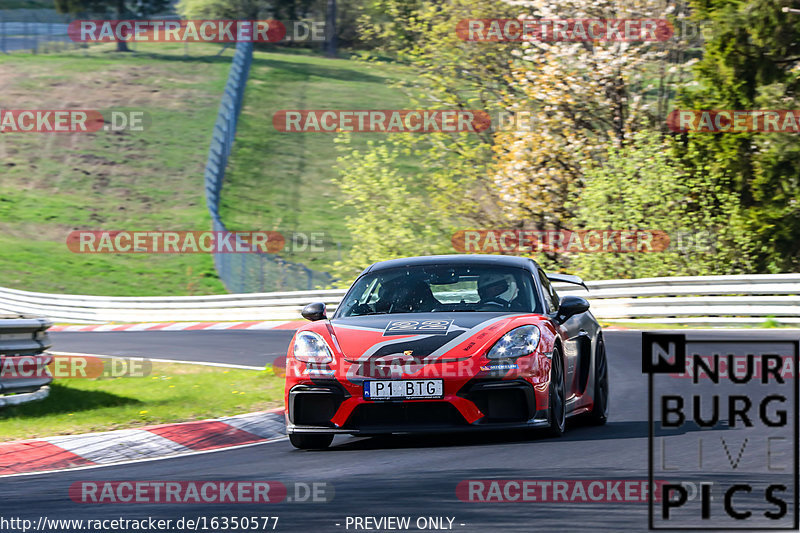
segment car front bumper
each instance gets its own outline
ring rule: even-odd
[[[434,400],[374,401],[352,394],[338,380],[330,379],[295,385],[289,390],[287,398],[287,433],[313,433],[367,435],[394,433],[432,433],[541,427],[547,425],[546,396],[537,391],[531,383],[524,379],[472,379],[454,393],[446,394],[444,398]]]

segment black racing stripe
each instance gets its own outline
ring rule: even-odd
[[[452,340],[464,334],[464,331],[456,331],[443,335],[433,335],[429,337],[418,339],[398,340],[398,342],[382,346],[372,355],[368,359],[374,360],[387,355],[401,353],[408,350],[412,350],[414,359],[421,359],[431,354]]]
[[[452,313],[436,312],[438,313],[399,313],[341,318],[332,320],[331,323],[337,331],[348,331],[344,328],[337,329],[337,326],[350,326],[367,328],[383,332],[390,322],[401,320],[454,320],[450,329],[470,329],[485,321],[501,316],[501,313],[487,312],[474,312]]]

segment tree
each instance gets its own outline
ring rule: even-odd
[[[450,241],[441,237],[453,231],[449,216],[441,216],[436,201],[440,194],[435,188],[414,176],[403,176],[398,169],[399,149],[386,143],[368,142],[366,151],[351,150],[346,133],[337,141],[342,147],[343,155],[337,160],[341,170],[338,183],[344,194],[349,213],[346,217],[346,225],[350,232],[354,243],[346,258],[337,264],[334,274],[340,284],[347,286],[362,269],[376,261],[414,255],[422,255],[451,252]]]
[[[658,128],[664,108],[659,99],[647,95],[663,80],[664,71],[658,68],[668,59],[670,43],[657,42],[593,41],[563,42],[530,41],[522,43],[514,53],[518,59],[511,76],[519,95],[505,103],[514,112],[528,111],[531,115],[531,129],[498,133],[495,139],[496,164],[493,177],[498,196],[502,198],[504,210],[513,227],[540,230],[562,230],[572,228],[572,212],[566,207],[587,182],[587,172],[605,164],[609,146],[620,148],[639,128]],[[566,0],[555,4],[545,0],[531,0],[520,3],[529,10],[525,16],[546,19],[564,19],[564,13],[575,19],[665,18],[670,10],[667,6],[641,0],[600,0],[590,4],[582,0]],[[549,260],[558,261],[557,253],[549,253]]]
[[[307,16],[315,9],[317,2],[313,0],[180,0],[177,6],[178,12],[187,19],[196,19],[213,18],[243,20],[275,19],[283,21],[294,21]]]
[[[501,129],[465,137],[417,136],[416,146],[431,179],[443,184],[448,176],[455,176],[472,202],[455,206],[472,226],[523,229],[568,229],[573,223],[567,203],[579,193],[588,170],[604,163],[609,145],[620,146],[640,127],[659,127],[667,115],[665,101],[682,71],[669,64],[681,43],[647,42],[464,42],[453,31],[464,19],[525,18],[562,19],[567,12],[570,18],[664,18],[671,9],[640,0],[586,2],[574,0],[552,4],[545,0],[481,5],[463,0],[446,2],[375,0],[362,20],[362,37],[382,45],[381,51],[411,65],[416,73],[404,87],[421,105],[435,104],[450,108],[487,110],[496,120],[498,111],[531,116],[528,128]],[[425,143],[435,146],[425,153]],[[560,260],[554,253],[547,260]],[[456,167],[462,174],[448,172]]]
[[[800,15],[782,12],[780,7],[792,5],[789,1],[761,0],[692,0],[693,19],[708,21],[711,32],[706,34],[703,57],[695,67],[695,84],[683,88],[679,95],[678,108],[698,110],[719,109],[748,110],[797,109],[800,84]],[[796,271],[800,263],[800,186],[800,149],[796,133],[775,133],[753,132],[712,134],[695,132],[682,135],[679,151],[692,179],[709,181],[737,196],[740,212],[740,233],[752,235],[760,245],[754,271]]]
[[[357,21],[365,7],[366,0],[180,0],[177,6],[178,12],[187,19],[220,18],[243,20],[274,19],[287,23],[310,18],[319,21],[325,21],[326,31],[325,53],[331,57],[335,57],[339,42],[348,47],[361,44],[357,32]]]
[[[337,139],[343,155],[339,160],[340,175],[339,184],[345,194],[367,200],[352,203],[353,214],[347,217],[355,245],[337,272],[342,282],[374,261],[396,257],[429,253],[454,253],[451,238],[453,231],[479,225],[495,225],[498,212],[488,177],[493,158],[491,131],[448,133],[411,133],[393,134],[369,144],[366,150],[353,148],[348,134]],[[512,43],[465,43],[454,30],[463,19],[511,16],[515,8],[503,4],[475,3],[470,0],[453,0],[445,3],[397,0],[378,0],[368,7],[360,22],[362,40],[380,45],[375,53],[392,55],[398,63],[410,65],[411,74],[397,85],[409,96],[409,109],[466,110],[498,111],[502,109],[502,101],[514,88],[509,82]],[[387,187],[388,194],[371,182],[372,177]],[[416,165],[400,164],[400,154]]]
[[[738,205],[734,194],[714,188],[711,184],[689,180],[686,171],[679,160],[672,155],[671,147],[674,142],[671,137],[664,137],[658,132],[645,130],[632,134],[622,146],[608,148],[603,165],[594,167],[585,173],[586,184],[577,199],[567,207],[576,215],[571,222],[575,228],[657,231],[666,233],[670,240],[666,251],[654,244],[653,251],[625,252],[601,252],[567,254],[565,266],[591,279],[605,279],[681,275],[731,274],[749,272],[753,268],[752,259],[756,246],[750,236],[736,233]]]
[[[170,0],[54,0],[57,12],[78,14],[87,13],[96,16],[107,16],[112,13],[119,20],[130,18],[144,18],[164,11],[170,7]],[[129,51],[126,41],[117,41],[117,50],[123,52]]]

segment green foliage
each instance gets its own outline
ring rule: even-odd
[[[143,18],[153,14],[159,13],[168,9],[170,5],[170,0],[55,0],[55,6],[58,11],[64,13],[85,13],[96,14],[113,13],[118,17],[126,17]]]
[[[694,80],[683,79],[690,65],[687,42],[680,40],[662,47],[624,43],[464,43],[452,31],[464,18],[517,17],[520,7],[493,4],[479,5],[462,0],[448,2],[373,0],[360,20],[362,38],[420,73],[403,86],[419,103],[470,109],[533,111],[534,131],[494,133],[462,140],[444,136],[405,139],[403,144],[423,161],[427,179],[405,176],[413,182],[435,184],[428,200],[437,204],[427,218],[454,224],[468,220],[476,227],[623,229],[648,229],[669,232],[674,247],[663,253],[625,254],[550,255],[538,258],[551,268],[578,269],[591,278],[791,271],[800,265],[800,146],[794,134],[772,133],[718,134],[695,133],[663,139],[667,100],[680,86],[680,97],[674,107],[686,109],[796,109],[800,74],[800,16],[780,12],[787,1],[755,0],[690,0],[694,20],[705,22],[703,54],[694,67]],[[681,17],[686,8],[629,0],[588,4],[579,0],[554,5],[546,0],[530,0],[524,5],[533,16],[554,17],[568,5],[573,16],[604,18],[646,13],[653,18]],[[479,201],[457,204],[443,186],[452,167],[458,167],[459,189]],[[354,160],[351,168],[369,168],[369,162]]]
[[[273,2],[269,0],[180,0],[177,5],[177,12],[186,19],[204,19],[208,18],[233,19],[266,19],[272,16],[272,8]]]
[[[367,150],[355,149],[349,136],[341,136],[338,143],[344,155],[339,159],[340,175],[338,183],[345,197],[353,195],[370,201],[348,201],[354,211],[346,217],[353,241],[353,250],[338,264],[336,273],[344,284],[371,262],[397,257],[435,253],[454,253],[450,238],[455,230],[474,226],[476,222],[485,223],[497,216],[497,201],[488,183],[488,169],[493,162],[492,132],[448,134],[396,134],[371,143]],[[513,43],[465,43],[453,31],[462,19],[511,16],[515,8],[498,4],[475,4],[466,0],[456,0],[443,4],[436,2],[405,2],[397,0],[377,0],[367,5],[361,24],[361,39],[379,46],[378,53],[392,55],[396,61],[412,65],[415,73],[394,84],[406,93],[411,103],[408,109],[459,109],[492,111],[503,109],[500,96],[510,94],[511,54]],[[418,162],[415,168],[399,161],[400,155]],[[378,58],[367,55],[368,62]]]
[[[326,0],[180,0],[177,5],[177,11],[184,17],[188,19],[220,18],[225,19],[274,19],[288,23],[303,20],[326,21]],[[362,15],[367,4],[366,0],[337,0],[337,39],[340,45],[347,47],[357,46],[362,43],[358,33],[358,20]],[[286,29],[291,32],[291,26]]]
[[[765,328],[779,328],[781,324],[777,321],[773,315],[768,315],[765,321],[758,327]]]
[[[656,276],[726,274],[748,272],[754,266],[749,262],[753,246],[749,239],[736,233],[731,222],[737,220],[736,197],[721,188],[714,188],[712,184],[689,180],[679,161],[670,155],[670,138],[664,139],[656,132],[642,131],[635,134],[622,146],[609,148],[605,164],[586,170],[587,181],[578,199],[571,207],[576,215],[573,221],[577,228],[604,230],[644,230],[665,232],[670,238],[669,247],[664,251],[636,253],[606,252],[567,254],[568,267],[589,279],[632,278]]]
[[[704,46],[704,55],[695,68],[696,84],[685,87],[679,96],[677,107],[685,109],[797,109],[800,74],[797,59],[800,54],[800,15],[781,13],[781,7],[792,3],[767,0],[733,0],[721,1],[695,0],[690,3],[696,19],[706,20],[711,31]],[[738,208],[737,233],[752,236],[758,244],[753,269],[760,272],[793,271],[800,267],[800,241],[796,238],[800,230],[800,147],[795,133],[691,133],[683,135],[677,153],[681,155],[692,180],[705,181],[735,195]]]
[[[363,268],[376,261],[415,255],[426,255],[451,252],[450,243],[441,238],[453,231],[451,217],[439,216],[443,213],[435,208],[447,193],[439,190],[419,175],[404,176],[398,168],[401,146],[369,141],[365,150],[352,150],[350,135],[344,134],[337,141],[342,148],[343,154],[338,160],[341,171],[337,181],[345,198],[344,204],[348,209],[345,222],[353,240],[353,247],[344,259],[336,264],[335,274],[342,285],[347,285]]]

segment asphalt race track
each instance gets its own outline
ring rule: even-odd
[[[205,362],[226,363],[249,366],[262,366],[273,361],[277,357],[286,355],[287,346],[295,332],[287,330],[199,330],[195,331],[112,332],[88,332],[84,333],[58,332],[50,334],[54,351],[120,356],[125,357],[145,357],[153,359],[169,359],[194,362]]]
[[[31,519],[35,524],[40,517],[85,519],[206,517],[267,515],[280,517],[276,531],[354,531],[353,525],[346,529],[347,517],[411,516],[412,523],[419,517],[455,517],[452,530],[468,532],[511,531],[647,531],[648,507],[646,502],[475,503],[459,501],[455,491],[460,481],[471,479],[535,479],[550,480],[589,479],[646,480],[648,463],[647,378],[641,371],[641,332],[611,331],[605,333],[609,357],[611,381],[611,419],[605,427],[594,427],[573,423],[564,438],[552,439],[529,433],[495,433],[432,437],[336,438],[330,450],[315,452],[295,451],[287,440],[200,455],[67,472],[14,477],[0,479],[0,515]],[[157,332],[53,333],[54,350],[257,365],[268,363],[284,350],[293,332],[275,331],[239,332],[235,331]],[[152,480],[279,481],[288,487],[297,482],[326,482],[336,493],[327,503],[221,504],[81,504],[72,502],[67,493],[72,482]],[[688,333],[688,338],[797,339],[800,335],[796,329],[750,332]],[[765,453],[755,442],[747,453]]]

